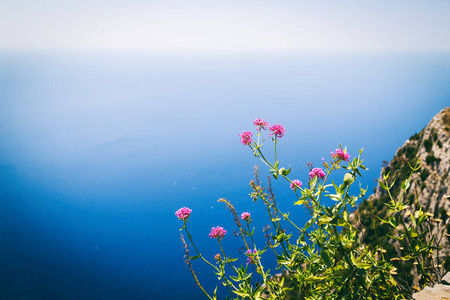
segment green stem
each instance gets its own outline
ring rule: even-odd
[[[290,218],[284,215],[275,205],[270,205],[274,207],[276,211],[277,211],[282,215],[284,219],[290,222],[298,231],[303,231],[291,220],[290,219]]]
[[[219,271],[219,269],[204,258],[200,252],[198,250],[194,243],[190,234],[187,229],[186,223],[185,221],[184,228],[188,236],[190,241],[194,248],[197,254],[205,262],[215,269],[218,273]]]
[[[220,238],[218,238],[218,242],[223,255],[224,255],[224,259],[228,258],[227,257],[222,246]],[[232,266],[230,262],[228,260],[227,263],[236,274],[238,274],[238,273],[235,268],[236,267]]]
[[[275,143],[274,148],[274,152],[275,162],[277,162],[277,146],[276,148],[277,144],[277,136],[275,133],[275,137],[274,142]]]
[[[273,222],[273,218],[270,207],[273,206],[273,205],[266,200],[265,197],[260,198],[263,200],[267,207],[269,217],[277,233],[278,236],[282,230],[279,222],[278,220],[276,225],[274,221]],[[287,258],[288,257],[289,257],[288,253],[283,241],[280,242],[280,243]],[[277,207],[275,206],[274,206],[275,208]]]

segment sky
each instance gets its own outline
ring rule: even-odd
[[[416,0],[404,1],[321,1],[285,0],[281,1],[253,0],[242,1],[178,0],[160,1],[139,0],[0,0],[0,51],[31,50],[110,51],[211,52],[330,51],[450,51],[450,0],[425,1]]]

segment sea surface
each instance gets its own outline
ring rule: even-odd
[[[363,158],[368,169],[360,180],[372,192],[383,161],[392,159],[395,152],[409,137],[423,128],[441,109],[450,105],[450,53],[279,53],[273,54],[187,55],[148,53],[2,53],[0,57],[0,297],[7,300],[149,299],[205,299],[185,265],[180,237],[181,223],[173,213],[185,205],[193,210],[188,225],[197,247],[210,260],[219,250],[217,242],[207,236],[212,226],[222,226],[229,231],[223,241],[225,251],[245,264],[246,258],[239,250],[243,242],[232,235],[235,228],[232,216],[218,200],[223,197],[235,204],[238,212],[251,212],[259,249],[265,247],[262,227],[269,223],[261,203],[254,203],[249,196],[254,164],[259,164],[262,181],[266,182],[268,171],[239,140],[238,134],[245,130],[254,130],[252,122],[258,116],[274,124],[283,124],[287,132],[278,144],[277,154],[282,166],[292,167],[291,178],[307,182],[308,162],[321,167],[321,159],[330,160],[330,151],[343,145],[354,158],[363,147]],[[309,216],[303,207],[292,205],[295,200],[288,183],[280,180],[272,182],[282,211],[290,211],[294,221],[302,225]],[[218,283],[212,270],[200,260],[194,260],[194,269],[210,294]],[[273,144],[267,137],[263,150],[273,158]],[[275,273],[273,258],[269,253],[262,262]],[[333,179],[339,181],[344,173],[339,173]]]

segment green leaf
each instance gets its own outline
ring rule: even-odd
[[[400,241],[404,239],[405,237],[406,236],[402,236],[398,237],[387,234],[386,235],[387,237]]]
[[[413,227],[414,227],[418,226],[416,224],[416,220],[413,214],[411,212],[410,217]]]
[[[248,273],[250,274],[246,274],[243,278],[243,281],[246,281],[251,278],[252,273]]]
[[[355,180],[355,176],[351,173],[346,173],[344,176],[344,186],[346,187],[352,184]]]
[[[408,189],[410,185],[410,183],[408,179],[406,179],[402,182],[401,186],[402,190],[406,191]]]
[[[201,257],[201,255],[197,255],[196,256],[192,256],[188,257],[192,260],[195,260]]]
[[[312,219],[311,219],[307,222],[306,222],[305,226],[305,230],[307,230],[310,226],[314,224],[315,221],[313,217]]]
[[[289,175],[289,174],[291,171],[291,167],[288,167],[290,168],[286,170],[285,168],[281,168],[279,171],[279,174],[285,176]]]
[[[380,185],[383,189],[388,190],[388,189],[385,184],[383,184],[379,179],[378,181]]]
[[[327,276],[321,276],[323,277],[315,276],[311,276],[306,279],[308,283],[309,282],[314,282],[321,281],[327,278]]]
[[[325,250],[321,250],[320,255],[323,261],[327,267],[331,267],[331,262],[329,257]]]
[[[320,216],[318,223],[320,224],[318,225],[325,224],[326,224],[332,221],[333,218],[325,215],[321,217]]]
[[[365,262],[361,262],[357,264],[357,267],[363,269],[368,269],[373,266],[369,263]]]
[[[348,225],[348,223],[344,218],[340,218],[337,220],[337,224],[335,225],[340,226],[344,226]]]
[[[309,202],[304,200],[300,200],[296,202],[295,201],[294,205],[299,205],[306,204]]]
[[[337,194],[342,194],[342,191],[339,186],[337,186],[334,182],[333,180],[332,183],[335,189]]]
[[[356,266],[358,263],[353,254],[352,252],[351,255],[351,260],[352,264]]]
[[[315,176],[310,182],[311,191],[312,189],[313,191],[316,185],[318,180],[318,176]]]
[[[330,194],[328,195],[327,195],[331,200],[336,201],[342,201],[342,196],[338,194]]]
[[[393,189],[392,188],[394,185],[396,181],[396,180],[395,178],[389,187],[389,189]]]
[[[334,276],[337,276],[342,278],[342,281],[346,279],[346,278],[352,274],[352,270],[350,269],[343,269],[336,271],[334,274]]]
[[[237,291],[235,290],[232,292],[244,298],[245,300],[245,298],[249,298],[250,294],[246,291]]]
[[[394,217],[389,217],[388,222],[389,220],[389,224],[391,224],[391,226],[395,228],[396,226],[397,228],[397,223]]]

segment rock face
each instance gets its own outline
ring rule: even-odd
[[[417,293],[413,294],[413,299],[418,300],[450,300],[450,287],[449,283],[450,279],[450,271],[443,279],[441,284],[437,284],[432,287],[426,287],[421,291]]]
[[[422,162],[422,171],[413,175],[413,181],[410,188],[411,190],[420,191],[418,194],[418,201],[428,212],[433,213],[437,218],[440,210],[450,211],[450,179],[449,175],[450,165],[450,106],[439,112],[419,134],[415,134],[400,147],[395,155],[396,159],[406,158],[410,161],[414,158],[419,158]],[[384,192],[379,186],[376,191],[375,195],[378,199]]]
[[[410,171],[407,163],[413,164],[419,158],[422,164],[420,172],[413,174],[411,184],[407,195],[407,200],[410,200],[410,204],[417,203],[426,211],[432,214],[437,222],[437,226],[433,227],[433,234],[437,237],[439,232],[442,232],[442,227],[450,213],[450,178],[449,174],[450,168],[450,107],[444,109],[434,116],[427,126],[419,133],[412,136],[397,151],[393,160],[389,165],[384,168],[385,172],[391,172],[401,178]],[[444,235],[439,241],[438,246],[443,247],[442,254],[448,256],[450,253],[450,243]],[[375,194],[375,198],[380,198],[387,192],[378,185]],[[410,210],[414,212],[414,207],[412,204]]]

